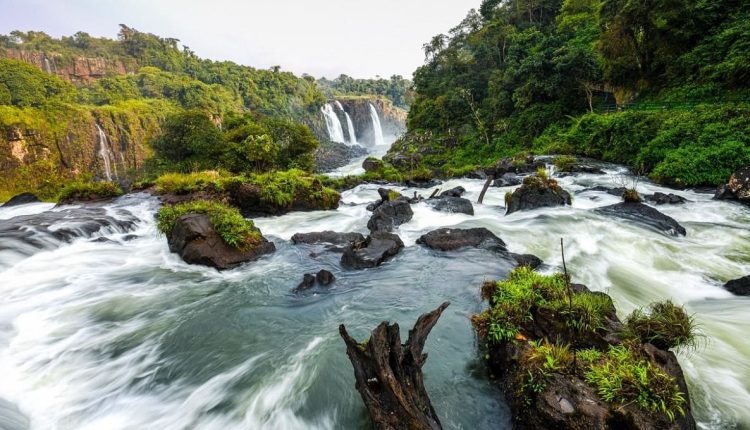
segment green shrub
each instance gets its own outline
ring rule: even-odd
[[[320,207],[331,209],[336,207],[340,199],[340,194],[331,188],[325,187],[319,178],[297,169],[253,175],[247,180],[261,188],[261,199],[265,202],[281,207],[287,207],[297,198],[316,202]]]
[[[685,397],[673,377],[660,368],[652,364],[644,358],[637,357],[632,349],[626,345],[611,346],[606,354],[591,363],[589,368],[585,373],[585,378],[587,382],[596,388],[599,395],[604,401],[618,405],[623,405],[635,403],[642,409],[655,413],[664,413],[672,422],[678,414],[684,416]]]
[[[582,293],[573,294],[571,298],[557,299],[549,302],[546,306],[554,310],[565,319],[567,325],[580,335],[588,335],[605,328],[606,319],[606,315],[615,313],[615,309],[611,299],[607,295],[590,292],[580,292]]]
[[[246,251],[261,243],[261,234],[254,227],[254,223],[250,220],[246,220],[236,208],[215,201],[197,200],[172,206],[165,206],[161,208],[157,216],[157,227],[163,233],[170,236],[177,220],[185,214],[207,214],[215,230],[222,238],[226,244],[237,249]]]
[[[533,395],[543,392],[547,385],[548,378],[554,373],[569,373],[574,362],[574,356],[569,345],[559,345],[545,341],[530,341],[529,346],[519,359],[519,364],[521,368],[519,372],[519,386],[523,392],[522,395],[525,400],[526,406],[530,405]]]
[[[638,203],[636,202],[641,202],[641,198],[639,194],[635,188],[627,188],[622,195],[623,201],[627,202]]]
[[[554,157],[553,163],[556,169],[561,172],[570,172],[573,168],[576,165],[577,161],[576,157],[564,155]]]
[[[123,194],[123,191],[116,185],[110,182],[74,182],[65,186],[59,193],[58,198],[58,202],[81,201],[104,199],[117,197]]]
[[[631,337],[643,342],[651,343],[662,349],[689,347],[695,347],[697,337],[694,318],[688,315],[683,307],[675,305],[670,300],[651,304],[647,313],[641,309],[636,310],[628,316],[625,323],[626,333]]]
[[[156,191],[160,193],[187,194],[200,191],[213,190],[222,190],[220,179],[224,176],[216,171],[201,171],[203,172],[185,173],[169,173],[162,175],[155,180]]]

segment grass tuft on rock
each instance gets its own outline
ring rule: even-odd
[[[680,348],[695,348],[698,337],[694,318],[686,313],[683,307],[676,305],[670,301],[652,303],[648,310],[638,309],[631,313],[626,320],[625,325],[627,335],[644,343],[650,343],[661,349]]]
[[[244,218],[236,208],[215,201],[201,200],[196,200],[172,206],[165,206],[161,208],[157,216],[157,228],[163,233],[170,237],[177,220],[182,216],[188,214],[207,214],[215,230],[222,238],[226,244],[234,248],[244,251],[251,249],[261,243],[261,234],[255,227],[253,222]]]
[[[633,203],[640,203],[642,200],[639,194],[635,188],[629,188],[624,191],[624,192],[622,197],[624,202]]]
[[[561,172],[571,172],[573,168],[576,165],[577,161],[576,157],[567,155],[562,155],[554,157],[553,163],[556,169]]]
[[[167,173],[157,178],[154,182],[157,193],[184,194],[188,194],[201,191],[214,190],[223,190],[221,180],[224,175],[217,171],[201,171],[203,172],[183,173]]]
[[[295,199],[304,199],[319,203],[322,208],[331,209],[336,207],[340,199],[340,194],[333,189],[326,187],[319,178],[297,169],[293,169],[286,171],[280,171],[251,175],[247,181],[261,188],[261,199],[267,203],[282,207],[289,207]]]
[[[74,182],[65,186],[60,192],[58,196],[58,202],[87,201],[114,198],[122,195],[123,191],[118,186],[111,182]]]

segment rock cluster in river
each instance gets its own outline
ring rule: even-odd
[[[322,269],[316,273],[312,274],[304,274],[302,282],[293,290],[297,293],[300,293],[309,290],[313,288],[317,285],[323,287],[328,287],[335,281],[335,277],[329,270]]]
[[[595,209],[595,212],[602,214],[624,219],[630,221],[649,227],[661,232],[675,236],[679,235],[686,236],[686,229],[675,220],[652,207],[639,202],[622,202],[616,204]]]
[[[474,210],[471,201],[462,197],[461,197],[466,191],[463,187],[459,186],[452,189],[444,191],[438,196],[426,200],[425,203],[427,204],[437,211],[453,213],[461,213],[474,216]]]
[[[568,205],[572,205],[572,200],[570,194],[559,186],[556,181],[537,175],[524,177],[523,185],[515,190],[506,200],[507,209],[506,214],[510,214],[517,211]]]
[[[229,246],[215,230],[207,214],[186,214],[177,219],[168,237],[169,250],[176,253],[187,263],[209,266],[222,270],[230,269],[246,262],[256,260],[264,255],[275,252],[275,245],[261,236],[261,243],[247,250],[242,250]]]
[[[363,240],[354,242],[345,248],[341,260],[341,265],[348,268],[357,269],[372,268],[380,265],[397,254],[404,248],[404,244],[398,235],[382,231],[374,231],[368,237]]]
[[[368,229],[372,232],[388,232],[392,231],[399,226],[411,220],[413,216],[410,199],[401,195],[394,191],[380,188],[378,191],[381,197],[381,200],[370,205],[368,209],[372,210],[373,214],[367,224]]]
[[[746,204],[750,204],[750,165],[741,168],[734,172],[726,185],[720,186],[716,192],[715,197],[716,199],[727,200],[736,200]]]

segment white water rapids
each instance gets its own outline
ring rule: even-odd
[[[153,217],[159,202],[145,195],[127,196],[105,206],[110,214],[123,207],[140,220],[131,232],[106,231],[68,243],[50,243],[27,257],[0,247],[0,428],[67,429],[368,429],[368,422],[337,327],[342,322],[360,340],[383,319],[401,323],[403,337],[418,315],[446,300],[453,302],[430,335],[425,350],[430,355],[424,368],[427,390],[446,429],[510,429],[509,415],[500,391],[489,382],[469,322],[470,315],[484,309],[478,295],[482,280],[505,276],[511,268],[485,251],[433,252],[414,244],[420,235],[439,227],[486,227],[502,238],[513,252],[536,254],[546,262],[545,272],[560,268],[559,239],[565,238],[568,268],[574,280],[611,295],[621,316],[652,301],[670,298],[694,314],[705,337],[701,348],[677,354],[688,379],[694,413],[702,429],[750,429],[750,346],[745,337],[750,331],[750,298],[735,297],[720,287],[724,281],[750,274],[750,209],[731,203],[713,201],[710,194],[668,190],[642,181],[640,192],[673,192],[691,200],[683,205],[657,207],[686,226],[688,237],[672,237],[594,213],[591,209],[617,202],[616,196],[593,191],[574,194],[573,206],[503,215],[503,196],[510,188],[491,188],[474,216],[436,212],[422,202],[413,206],[415,217],[396,231],[408,246],[397,257],[377,269],[348,271],[338,266],[339,254],[288,244],[293,233],[326,230],[366,232],[367,203],[377,198],[377,186],[365,185],[344,193],[340,209],[256,219],[256,225],[277,244],[277,253],[228,272],[187,265],[168,250],[165,238],[156,232]],[[303,275],[325,267],[338,277],[332,291],[300,296],[291,293]],[[582,174],[558,179],[571,194],[596,185],[613,186],[613,178],[625,169],[607,165],[607,175]],[[49,203],[0,209],[0,224],[13,217],[55,210]],[[460,179],[442,184],[443,190],[461,184],[475,203],[483,181]],[[429,195],[431,190],[398,189],[403,193]]]

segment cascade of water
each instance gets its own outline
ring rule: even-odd
[[[102,159],[106,177],[108,181],[112,181],[113,177],[113,173],[111,161],[112,157],[112,152],[106,135],[104,131],[97,122],[96,125],[98,135],[99,151],[99,155]]]
[[[339,101],[335,101],[336,106],[344,113],[347,123],[347,128],[349,136],[349,140],[348,144],[351,146],[354,145],[358,145],[358,143],[354,127],[353,122],[350,116],[343,107]]]
[[[52,73],[52,69],[50,65],[50,62],[46,56],[43,61],[44,61],[44,65],[45,69],[46,72],[51,74]]]
[[[325,119],[328,133],[331,141],[341,143],[345,143],[344,135],[342,125],[331,104],[325,104],[321,109]]]
[[[375,142],[376,147],[385,144],[381,123],[376,109],[370,102],[369,106],[373,125],[373,130]]]

